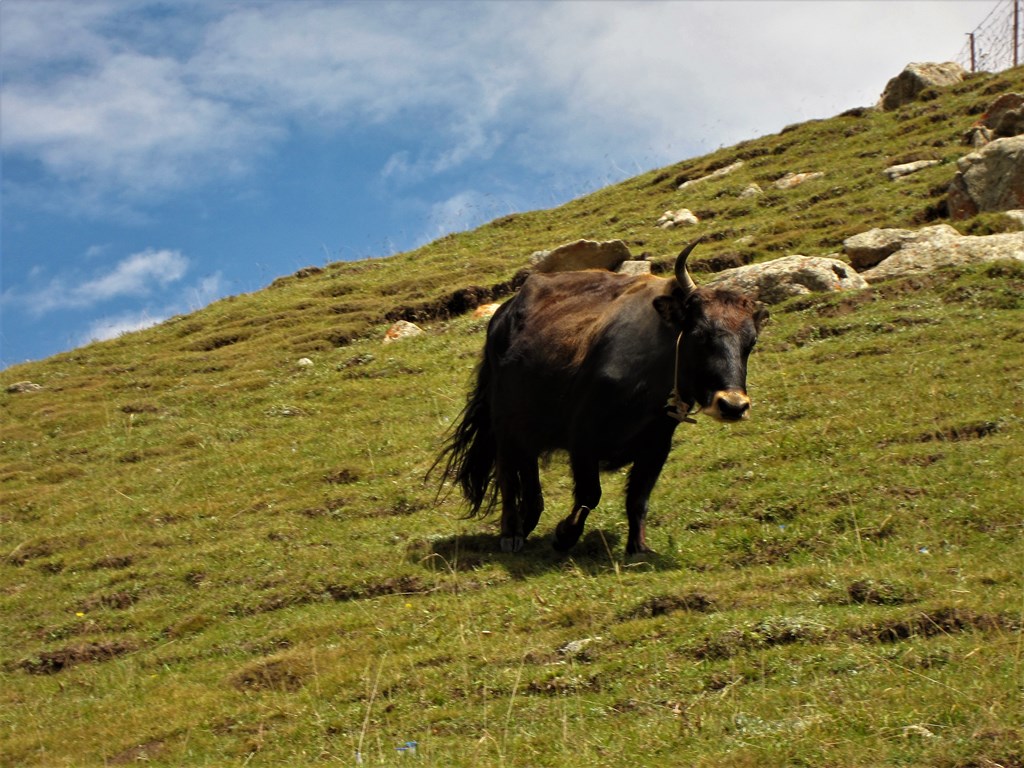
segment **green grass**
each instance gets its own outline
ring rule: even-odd
[[[900,111],[814,122],[649,173],[552,210],[519,214],[389,259],[325,266],[141,332],[2,372],[1,385],[29,378],[44,391],[0,396],[0,765],[290,765],[419,763],[437,765],[1024,766],[1024,423],[1024,268],[1002,263],[889,282],[857,294],[809,297],[778,305],[749,365],[755,415],[749,423],[684,425],[653,497],[648,536],[658,555],[626,559],[621,474],[606,477],[604,501],[572,556],[558,556],[547,540],[570,501],[570,482],[560,457],[543,471],[548,511],[521,555],[498,553],[496,518],[464,520],[459,504],[422,479],[465,396],[483,340],[484,322],[437,311],[457,290],[475,285],[499,294],[533,251],[582,237],[622,239],[664,265],[690,235],[653,226],[664,209],[688,206],[702,215],[703,258],[734,254],[757,261],[790,253],[825,254],[839,250],[843,238],[869,227],[928,224],[960,153],[959,136],[1000,92],[1024,90],[1024,69],[978,78]],[[805,170],[825,171],[823,179],[748,202],[736,197],[746,185]],[[424,315],[426,336],[382,347],[388,315]],[[885,181],[883,167],[921,154],[945,163],[897,183]],[[743,158],[747,164],[733,175],[677,192],[679,181]],[[957,223],[963,232],[997,231],[1000,216]],[[395,749],[418,741],[416,756]]]

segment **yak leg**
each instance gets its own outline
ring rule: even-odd
[[[536,459],[517,456],[514,462],[507,455],[503,462],[503,469],[499,478],[502,501],[501,534],[500,545],[503,552],[510,553],[519,552],[525,544],[526,538],[536,527],[543,509],[543,500],[539,478],[539,473]]]
[[[671,445],[671,430],[666,437],[657,436],[648,443],[646,452],[635,460],[629,475],[626,497],[626,508],[628,523],[628,536],[626,548],[626,554],[638,554],[654,552],[645,542],[645,527],[649,498],[669,453]]]
[[[556,526],[553,545],[556,550],[564,552],[572,548],[582,535],[587,516],[600,503],[601,491],[598,461],[578,456],[574,454],[571,458],[571,467],[574,480],[574,506],[572,512]]]
[[[544,503],[539,474],[538,462],[536,458],[532,458],[523,463],[520,474],[522,486],[522,504],[521,513],[524,537],[528,536],[536,528],[544,508]]]
[[[502,466],[497,479],[501,494],[502,504],[500,548],[502,552],[510,553],[519,551],[523,548],[525,541],[525,535],[520,505],[520,484],[518,468],[507,461]]]
[[[540,512],[537,508],[537,500],[540,490],[536,458],[523,457],[522,451],[506,445],[499,453],[497,480],[502,500],[501,531],[500,545],[502,551],[507,553],[518,552],[524,547],[526,537],[536,525]]]

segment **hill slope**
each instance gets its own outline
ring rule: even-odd
[[[606,478],[604,502],[572,557],[556,556],[545,538],[569,500],[569,478],[557,459],[544,473],[548,512],[523,554],[497,553],[495,520],[461,520],[459,504],[421,481],[443,433],[460,410],[483,339],[484,324],[457,311],[483,296],[507,296],[529,252],[580,238],[620,238],[664,265],[691,234],[656,228],[662,210],[687,206],[701,215],[705,264],[835,252],[845,237],[873,226],[917,226],[937,219],[964,131],[999,93],[1024,90],[1024,69],[980,77],[891,114],[866,111],[809,123],[634,178],[552,210],[514,215],[392,258],[314,268],[151,329],[3,372],[1,385],[32,379],[43,391],[0,395],[0,627],[0,763],[5,765],[236,764],[388,763],[411,757],[436,765],[1024,765],[1024,488],[1023,269],[1002,263],[882,284],[859,294],[801,299],[778,306],[749,367],[755,418],[739,426],[683,425],[652,501],[649,540],[659,555],[623,560],[622,477]],[[427,335],[385,348],[377,342],[389,316],[425,319]],[[806,170],[825,174],[798,187],[741,200],[742,188]],[[880,173],[888,164],[925,158],[943,162],[894,184]],[[742,159],[745,166],[728,176],[677,191],[678,184]],[[1002,227],[1000,216],[982,216],[958,226],[981,234]]]

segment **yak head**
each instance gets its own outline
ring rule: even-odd
[[[674,280],[669,280],[666,294],[654,299],[654,306],[661,318],[678,335],[676,343],[673,398],[690,412],[699,410],[721,421],[737,421],[749,417],[751,402],[746,390],[747,361],[759,333],[768,319],[768,311],[762,304],[733,291],[696,286],[685,265],[689,256],[700,239],[685,248],[677,257]]]

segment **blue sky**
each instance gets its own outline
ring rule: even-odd
[[[875,103],[886,81],[910,62],[955,59],[970,31],[994,8],[995,0],[724,2],[567,1],[370,2],[146,0],[0,0],[0,160],[0,367],[43,357],[192,311],[224,296],[253,291],[305,266],[390,255],[516,211],[550,207],[638,173],[773,132],[789,124]]]

